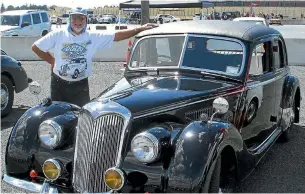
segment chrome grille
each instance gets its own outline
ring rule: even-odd
[[[208,107],[210,108],[206,108],[198,110],[192,111],[185,113],[185,118],[189,120],[190,121],[194,121],[199,119],[201,114],[205,113],[206,114],[207,114],[209,118],[211,117],[214,112],[214,108],[212,107]]]
[[[107,187],[104,183],[104,172],[109,168],[115,166],[120,147],[120,142],[124,127],[124,117],[117,114],[109,114],[103,115],[94,120],[91,116],[84,112],[79,115],[78,127],[76,139],[75,153],[73,171],[73,187],[79,192],[98,193],[107,191]]]

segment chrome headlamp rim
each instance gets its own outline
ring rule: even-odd
[[[60,144],[62,137],[63,128],[56,122],[50,119],[44,121],[39,125],[38,132],[38,136],[41,142],[46,146],[52,149],[53,149],[57,148]],[[45,125],[51,126],[54,129],[56,134],[59,137],[56,140],[55,144],[50,146],[51,145],[46,145],[44,141],[43,142],[40,136],[41,134],[41,127],[43,127]]]
[[[59,162],[60,161],[58,161],[55,159],[50,159],[46,160],[43,164],[43,172],[45,176],[48,180],[54,181],[58,179],[61,175],[62,171],[62,168]],[[52,179],[48,178],[45,173],[44,171],[44,167],[47,162],[53,163],[57,168],[59,171],[58,176],[57,174],[56,178]]]
[[[139,160],[135,155],[135,158],[139,161],[145,163],[151,163],[155,161],[157,159],[158,159],[161,153],[161,146],[160,142],[157,138],[157,137],[147,131],[137,134],[132,140],[131,143],[132,146],[132,142],[137,138],[141,137],[144,138],[142,137],[149,139],[153,144],[157,151],[157,152],[152,159],[151,159],[147,161],[143,161]],[[134,155],[133,150],[131,150]]]
[[[120,169],[116,167],[112,167],[112,168],[107,169],[104,174],[104,181],[106,186],[113,191],[117,191],[123,188],[123,187],[125,183],[125,176],[124,172]],[[106,175],[108,171],[112,171],[110,170],[115,171],[122,177],[122,183],[118,189],[114,189],[108,186],[108,185],[105,180],[106,180]]]

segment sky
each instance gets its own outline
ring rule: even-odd
[[[45,4],[48,6],[54,5],[61,6],[70,7],[72,8],[81,7],[86,9],[91,8],[97,7],[101,7],[105,5],[119,5],[120,2],[125,2],[128,0],[48,0],[44,1],[40,0],[2,0],[2,2],[6,8],[8,5],[17,6],[21,6],[27,4],[43,5]]]

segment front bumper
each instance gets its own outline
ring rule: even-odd
[[[50,185],[46,179],[42,185],[40,184],[34,183],[27,181],[18,179],[5,174],[2,176],[2,180],[7,183],[16,187],[19,188],[35,193],[39,193],[46,194],[46,193],[51,194],[58,194],[59,192],[57,188]],[[110,194],[114,192],[110,191],[108,192],[103,193],[105,194]]]
[[[26,181],[22,180],[9,176],[5,174],[4,174],[2,178],[3,181],[9,184],[14,186],[31,192],[38,193],[58,193],[58,192],[57,188],[53,187],[46,181],[41,185],[39,184]]]

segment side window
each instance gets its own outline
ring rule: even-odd
[[[40,16],[39,13],[35,13],[37,14],[32,14],[33,22],[33,24],[40,24],[41,22]]]
[[[284,67],[285,65],[285,61],[284,54],[283,45],[281,41],[277,39],[278,40],[274,40],[273,45],[273,64],[275,69],[279,69]]]
[[[264,43],[257,45],[253,52],[252,53],[251,63],[250,65],[249,76],[253,76],[262,75],[264,74],[272,71],[272,67],[269,65],[272,64],[272,60],[273,58],[271,54],[271,42],[264,42]]]
[[[29,25],[32,25],[32,23],[30,15],[24,15],[22,18],[22,24],[27,23],[29,23]]]
[[[42,21],[45,22],[49,22],[49,19],[47,13],[43,12],[41,14]]]
[[[265,44],[258,44],[255,49],[252,53],[250,68],[249,73],[250,76],[257,75],[262,75],[264,73],[263,66],[263,55],[265,54],[264,45]]]

